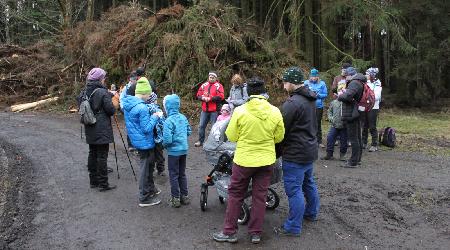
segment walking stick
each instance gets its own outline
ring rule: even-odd
[[[134,169],[132,165],[131,160],[129,156],[128,149],[126,146],[125,142],[118,123],[116,114],[114,114],[114,119],[118,130],[126,152],[127,157],[135,179],[136,182],[137,180],[136,175]]]
[[[119,170],[117,156],[116,145],[114,139],[113,141],[114,153],[115,157],[116,167],[117,174],[117,178],[120,179]]]

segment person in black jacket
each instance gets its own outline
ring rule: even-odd
[[[346,89],[343,93],[338,96],[338,101],[342,101],[342,120],[346,124],[347,130],[347,135],[350,142],[351,142],[352,152],[350,159],[346,163],[342,165],[342,167],[353,168],[357,166],[361,162],[362,148],[361,127],[359,118],[359,114],[357,105],[362,97],[364,88],[363,84],[367,81],[366,77],[362,74],[357,72],[352,66],[346,69],[348,81]]]
[[[275,228],[275,232],[280,235],[299,236],[301,232],[303,219],[314,221],[317,218],[320,204],[317,186],[313,178],[313,163],[318,157],[317,125],[316,112],[316,94],[303,84],[303,74],[300,68],[296,67],[291,67],[283,74],[283,80],[284,88],[291,94],[282,107],[282,113],[285,129],[285,133],[283,141],[277,147],[277,153],[282,156],[283,177],[285,190],[288,197],[289,205],[289,216],[281,227]]]
[[[108,179],[107,161],[109,150],[109,143],[113,143],[114,139],[111,121],[111,116],[115,114],[115,109],[112,103],[112,94],[106,89],[105,82],[106,72],[100,68],[93,68],[88,74],[85,88],[78,97],[78,104],[80,104],[85,93],[87,97],[91,96],[89,101],[96,118],[96,123],[92,125],[85,125],[85,131],[86,143],[89,144],[88,167],[91,188],[99,188],[99,191],[108,191],[117,187],[109,184]]]

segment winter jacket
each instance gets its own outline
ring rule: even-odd
[[[218,106],[217,104],[224,100],[224,90],[222,85],[217,81],[213,83],[206,82],[200,86],[199,90],[197,91],[197,95],[196,95],[198,100],[202,101],[202,110],[206,112],[214,112],[218,111]],[[203,96],[211,98],[208,102],[203,101],[202,98]]]
[[[282,106],[282,112],[285,130],[284,140],[276,147],[284,160],[302,164],[310,163],[314,161],[318,158],[318,147],[316,135],[317,133],[316,105],[316,95],[306,86],[302,86],[294,91]]]
[[[373,109],[379,109],[379,105],[381,100],[381,96],[382,88],[381,83],[379,79],[375,80],[377,81],[372,82],[369,80],[367,81],[367,85],[374,91],[375,97],[375,103]]]
[[[163,145],[167,150],[167,154],[174,156],[186,155],[188,150],[188,136],[190,136],[192,131],[188,121],[184,115],[179,112],[180,106],[180,99],[177,95],[173,94],[165,97],[164,100],[164,107],[167,113],[167,117],[164,124],[163,135]]]
[[[313,82],[309,80],[307,80],[304,82],[305,86],[308,86],[313,93],[314,91],[317,95],[316,104],[316,108],[323,108],[324,104],[324,100],[327,96],[328,94],[326,85],[324,81],[320,80],[316,82]]]
[[[352,79],[347,85],[345,92],[339,95],[337,100],[343,102],[342,107],[342,121],[353,121],[359,117],[359,113],[357,108],[357,104],[362,97],[364,87],[363,86],[363,82],[366,82],[366,78],[363,74],[359,73],[352,77]]]
[[[327,115],[328,113],[328,119],[333,127],[337,129],[341,129],[344,128],[344,124],[341,118],[342,104],[343,103],[337,100],[333,100],[330,104],[328,110]]]
[[[261,95],[252,95],[248,102],[236,108],[232,116],[226,131],[226,135],[229,141],[237,142],[234,158],[234,162],[239,165],[245,167],[260,167],[270,165],[274,163],[276,159],[275,148],[275,144],[283,140],[284,131],[283,119],[280,110],[272,105]]]
[[[130,95],[126,95],[123,99],[123,103],[125,119],[126,127],[132,144],[136,149],[143,150],[155,148],[154,133],[154,129],[160,117],[150,114],[148,107],[143,100],[137,97]]]
[[[96,119],[96,123],[92,125],[85,125],[85,135],[87,144],[108,144],[114,142],[114,139],[111,121],[111,116],[115,114],[115,109],[112,103],[112,94],[108,92],[107,88],[99,81],[89,81],[88,79],[84,92],[83,90],[77,98],[77,101],[80,106],[83,96],[85,92],[88,98],[96,88],[98,89],[92,96],[89,101],[92,109],[95,114]]]
[[[233,109],[243,104],[247,101],[249,97],[247,92],[247,88],[246,84],[241,84],[243,85],[233,85],[230,90],[230,94],[228,99],[227,100],[231,107]]]

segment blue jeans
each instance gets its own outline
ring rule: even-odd
[[[208,112],[202,111],[200,116],[199,133],[199,140],[202,144],[204,142],[205,138],[205,130],[208,123],[210,121],[212,126],[216,121],[218,116],[218,112]]]
[[[332,127],[331,126],[327,136],[327,149],[326,147],[327,154],[332,156],[334,151],[334,145],[338,136],[339,136],[340,142],[340,153],[342,154],[346,154],[348,146],[347,145],[347,132],[346,128],[339,129]]]
[[[171,193],[172,197],[181,198],[180,194],[184,196],[188,196],[187,180],[185,172],[186,166],[186,155],[174,156],[168,154],[168,167],[171,189]]]
[[[289,215],[283,226],[285,230],[291,233],[297,234],[301,233],[303,217],[307,217],[314,220],[317,216],[319,211],[319,197],[318,190],[313,178],[313,163],[303,164],[296,163],[283,160],[282,166],[283,168],[283,175],[285,191],[288,197],[289,207]],[[306,200],[306,206],[305,203],[305,198]]]

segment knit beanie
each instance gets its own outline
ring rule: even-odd
[[[150,95],[152,92],[152,90],[148,80],[146,77],[142,77],[138,79],[136,85],[135,94],[148,95]]]
[[[357,72],[355,69],[356,68],[351,67],[348,67],[346,70],[346,75],[348,76],[352,76],[358,73]]]
[[[374,68],[373,67],[369,68],[366,72],[366,75],[368,75],[372,77],[374,77],[378,74],[379,70],[378,68]]]
[[[226,111],[231,112],[231,108],[230,108],[229,104],[224,104],[221,109],[222,110],[228,110]]]
[[[156,100],[157,102],[158,95],[153,92],[152,92],[146,102],[147,103],[152,104],[150,103],[155,103]]]
[[[251,77],[247,82],[247,91],[248,95],[260,95],[266,92],[264,80],[258,77]]]
[[[283,74],[282,80],[285,82],[287,82],[298,85],[298,84],[302,84],[304,77],[302,70],[298,67],[291,67],[287,69]]]
[[[104,79],[106,75],[106,71],[100,68],[92,68],[88,74],[88,75],[87,79],[92,81],[96,81]]]
[[[317,69],[313,68],[310,72],[310,77],[318,77],[319,75],[319,71]]]

